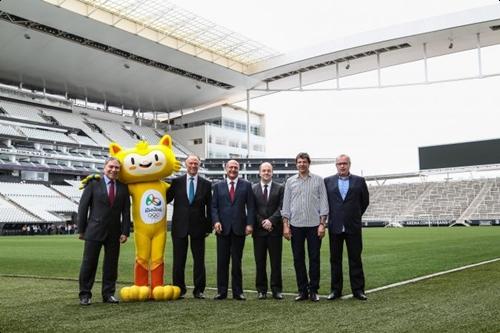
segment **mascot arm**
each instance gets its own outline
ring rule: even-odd
[[[99,180],[101,179],[101,175],[99,174],[93,174],[89,175],[82,180],[81,181],[79,187],[80,190],[84,189],[87,185],[90,182],[94,180]]]

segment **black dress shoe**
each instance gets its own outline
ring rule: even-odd
[[[308,294],[306,293],[299,293],[298,296],[295,297],[295,301],[300,301],[307,300],[308,298]]]
[[[104,297],[103,299],[103,303],[105,303],[118,304],[119,302],[119,301],[115,296],[111,295],[111,296]]]
[[[91,305],[91,299],[88,297],[81,297],[80,300],[80,305],[85,306]]]
[[[273,292],[273,293],[272,297],[277,300],[282,300],[283,298],[283,296],[281,292]]]
[[[203,293],[201,292],[197,292],[193,294],[194,298],[197,299],[205,299],[205,297]]]
[[[366,301],[367,299],[367,297],[364,292],[360,291],[361,292],[357,292],[353,293],[353,297],[357,299],[362,301]]]
[[[233,295],[233,299],[242,301],[246,300],[246,297],[242,294],[238,294],[240,295]]]
[[[337,292],[333,292],[328,295],[327,300],[331,301],[334,300],[339,299],[341,298],[341,294]]]
[[[214,300],[223,300],[227,298],[227,294],[219,293],[215,295]]]
[[[258,293],[258,298],[259,300],[263,300],[267,298],[267,293],[261,292]]]
[[[310,294],[310,300],[314,302],[319,302],[320,299],[318,295],[316,294],[318,293],[312,292]]]

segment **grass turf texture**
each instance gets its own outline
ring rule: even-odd
[[[1,237],[0,240],[0,328],[0,332],[23,331],[166,331],[253,331],[270,330],[359,332],[363,331],[398,332],[446,331],[453,332],[498,332],[500,328],[500,263],[494,263],[369,295],[369,302],[349,300],[294,303],[289,295],[284,301],[257,301],[254,293],[247,293],[247,302],[202,300],[187,299],[173,302],[128,303],[116,306],[100,303],[100,283],[94,286],[95,304],[87,308],[79,307],[77,297],[78,281],[60,281],[49,277],[77,279],[83,243],[74,236]],[[497,257],[500,253],[500,228],[483,227],[479,228],[435,228],[365,229],[363,256],[368,289]],[[123,245],[120,261],[119,287],[131,284],[133,267],[133,242]],[[295,278],[289,243],[285,241],[283,263],[285,292],[296,292]],[[247,238],[244,260],[244,288],[253,289],[255,273],[251,238]],[[215,287],[215,236],[207,238],[207,280],[209,287]],[[322,248],[321,293],[326,295],[329,291],[328,240],[325,238]],[[166,283],[170,283],[171,252],[169,240],[166,254],[167,266]],[[7,277],[11,274],[41,276],[50,279]],[[191,261],[187,260],[187,284],[191,281]],[[349,292],[348,279],[346,275],[345,293]],[[215,293],[207,290],[207,297]]]

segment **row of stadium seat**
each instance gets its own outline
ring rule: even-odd
[[[370,205],[362,220],[367,221],[399,222],[406,220],[441,220],[456,221],[467,209],[471,208],[471,212],[467,219],[500,219],[500,177],[492,179],[484,179],[438,182],[415,183],[405,184],[395,184],[370,187],[371,199]],[[474,202],[483,188],[489,189],[479,202]]]

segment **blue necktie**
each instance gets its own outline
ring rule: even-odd
[[[194,177],[190,177],[190,182],[189,186],[188,199],[191,205],[194,200],[195,193],[194,188]]]

